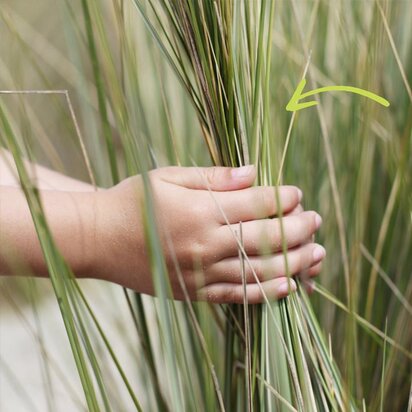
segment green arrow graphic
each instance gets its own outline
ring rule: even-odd
[[[317,105],[318,101],[311,101],[307,102],[299,103],[299,101],[305,98],[316,94],[325,92],[330,91],[340,91],[349,92],[361,95],[373,100],[382,105],[386,107],[390,105],[389,101],[373,93],[366,90],[355,87],[349,86],[329,86],[316,89],[302,94],[302,92],[306,84],[306,79],[302,79],[298,85],[289,102],[286,107],[286,111],[296,111],[316,105]]]

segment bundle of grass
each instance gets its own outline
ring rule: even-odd
[[[270,72],[274,1],[250,2],[233,1],[221,2],[183,0],[150,2],[150,10],[146,9],[140,1],[136,0],[136,4],[155,39],[191,98],[213,161],[216,165],[237,166],[252,163],[258,166],[258,184],[277,184],[281,179],[279,156],[283,149],[277,145],[272,132],[270,94],[272,89]],[[350,396],[345,391],[305,292],[300,288],[299,293],[275,303],[267,301],[260,307],[244,306],[231,305],[226,310],[228,314],[225,329],[224,407],[228,410],[286,410],[296,408],[300,410],[351,410]],[[240,247],[245,262],[248,258]]]

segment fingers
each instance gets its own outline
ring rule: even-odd
[[[326,254],[325,249],[320,245],[312,243],[290,250],[284,255],[283,253],[267,256],[254,256],[248,257],[248,261],[244,261],[244,274],[246,283],[256,283],[256,277],[261,282],[280,277],[284,277],[291,276],[303,273],[306,278],[319,273],[321,267],[318,263],[322,261]],[[242,277],[241,262],[239,258],[231,257],[222,260],[212,265],[207,271],[205,278],[207,284],[222,282],[242,283]]]
[[[198,167],[169,167],[157,169],[155,173],[164,181],[191,189],[222,191],[240,190],[251,186],[256,178],[256,170],[253,165],[250,165],[237,168],[223,167],[210,167],[206,168]]]
[[[291,186],[278,186],[279,204],[278,204],[275,187],[264,186],[253,187],[242,190],[220,193],[215,193],[215,198],[219,205],[223,211],[225,216],[220,215],[220,223],[226,223],[226,219],[231,223],[243,222],[275,216],[281,212],[285,214],[292,211],[297,208],[302,197],[302,192],[297,187]]]
[[[305,270],[304,270],[299,274],[299,278],[303,281],[307,281],[314,277],[318,276],[320,273],[322,269],[322,262],[318,262],[309,268]]]
[[[242,223],[243,242],[243,246],[248,256],[259,255],[263,253],[269,253],[278,252],[282,250],[282,232],[284,236],[284,241],[288,249],[307,243],[307,239],[309,239],[321,225],[322,221],[321,217],[315,212],[303,212],[297,215],[286,216],[282,218],[282,226],[279,218],[258,220]],[[222,259],[228,257],[236,257],[238,254],[238,244],[233,233],[240,233],[240,228],[239,224],[234,224],[229,226],[225,225],[217,229],[220,248],[216,252]],[[220,247],[224,244],[224,248]]]
[[[246,295],[248,304],[256,304],[276,299],[284,298],[298,289],[294,279],[283,276],[257,283],[250,283],[246,284]],[[239,284],[226,282],[221,282],[204,286],[197,293],[195,299],[208,301],[214,303],[233,303],[244,304],[244,293],[245,289],[242,283]],[[321,262],[312,266],[307,272],[307,276],[304,280],[299,277],[303,286],[308,294],[313,294],[315,284],[312,278],[318,275],[321,269]]]
[[[293,279],[283,277],[266,281],[259,284],[246,284],[246,295],[248,304],[256,304],[265,302],[265,295],[268,300],[278,299],[285,297],[290,293],[296,291],[297,285]],[[236,303],[240,304],[244,303],[244,288],[243,284],[223,283],[216,283],[211,285],[207,285],[198,292],[197,298],[200,300],[206,300],[213,303]]]
[[[299,204],[290,212],[286,214],[289,215],[294,215],[299,214],[304,211],[304,210],[301,204]]]
[[[304,287],[304,288],[308,294],[312,294],[314,292],[315,284],[313,278],[319,275],[321,271],[323,262],[318,262],[318,263],[314,265],[308,269],[303,271],[299,274],[299,279],[301,282],[302,287]]]

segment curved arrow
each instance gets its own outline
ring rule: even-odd
[[[318,104],[318,101],[313,101],[300,103],[299,101],[307,97],[320,93],[331,91],[341,91],[353,93],[358,94],[373,100],[378,103],[386,107],[390,105],[389,101],[378,95],[373,93],[366,90],[355,87],[349,86],[329,86],[316,89],[302,94],[302,92],[306,84],[306,79],[302,79],[298,85],[286,107],[286,111],[296,111],[313,106]]]

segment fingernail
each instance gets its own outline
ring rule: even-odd
[[[318,214],[317,213],[315,217],[315,221],[316,229],[317,229],[321,226],[322,222],[322,219],[320,215]]]
[[[315,262],[319,261],[325,257],[326,253],[325,248],[319,245],[315,247],[313,251],[313,258]]]
[[[299,187],[297,190],[298,192],[298,196],[299,202],[301,201],[303,197],[303,193],[301,189],[300,191]]]
[[[254,170],[254,165],[247,165],[242,167],[234,168],[231,170],[231,173],[232,177],[237,178],[244,178],[250,175]]]
[[[297,287],[297,286],[294,280],[292,279],[288,279],[290,280],[286,280],[279,285],[278,288],[278,292],[280,296],[285,296],[289,294],[289,292],[293,292],[296,291]]]

